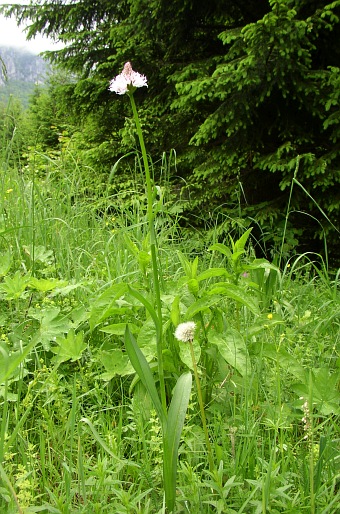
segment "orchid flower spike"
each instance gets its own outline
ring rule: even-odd
[[[122,73],[115,77],[110,83],[109,90],[116,93],[121,95],[127,92],[134,92],[135,88],[147,86],[147,78],[137,72],[133,71],[131,63],[127,62],[124,66]]]

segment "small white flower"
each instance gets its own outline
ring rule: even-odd
[[[192,341],[194,337],[194,333],[196,328],[196,326],[195,322],[185,322],[187,323],[182,323],[179,325],[177,327],[174,334],[176,338],[180,341],[185,342]]]
[[[146,77],[133,70],[130,62],[127,62],[124,66],[122,73],[115,77],[110,83],[109,90],[118,94],[124,94],[133,88],[148,86]]]

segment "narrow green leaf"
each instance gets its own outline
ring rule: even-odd
[[[190,263],[188,259],[180,252],[177,253],[178,256],[184,271],[187,278],[192,278],[192,268]]]
[[[106,443],[99,434],[92,423],[88,418],[81,418],[80,421],[88,425],[95,439],[104,450],[106,452],[118,462],[122,465],[129,464],[129,466],[134,466],[138,467],[138,465],[133,463],[129,461],[120,459],[108,446]]]
[[[235,245],[235,253],[239,252],[243,253],[244,252],[244,248],[247,241],[252,230],[252,227],[245,231],[244,234],[235,242],[234,247]]]
[[[129,290],[130,294],[140,301],[142,303],[149,313],[153,320],[156,328],[157,338],[158,339],[162,329],[161,324],[159,320],[155,310],[149,301],[140,293],[136,290],[130,287],[129,286]]]
[[[3,383],[11,377],[37,343],[39,342],[39,338],[36,336],[20,351],[15,352],[8,356],[8,350],[0,346],[0,384]]]
[[[178,451],[181,435],[183,428],[187,409],[191,393],[192,379],[191,373],[187,373],[180,376],[174,389],[173,396],[169,409],[165,432],[164,433],[164,456],[163,461],[164,483],[166,505],[169,512],[173,511],[175,507],[177,467],[178,459]]]
[[[191,266],[191,278],[196,278],[197,276],[198,265],[199,261],[197,256],[192,263]]]
[[[179,323],[180,323],[180,300],[179,296],[176,296],[173,301],[171,306],[170,317],[171,321],[176,328]]]
[[[125,346],[132,365],[140,378],[141,381],[147,390],[153,402],[156,411],[163,427],[165,426],[166,420],[166,414],[163,409],[156,387],[152,372],[144,355],[138,346],[134,337],[131,333],[127,324],[125,334]]]

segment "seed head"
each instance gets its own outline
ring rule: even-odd
[[[176,329],[174,334],[176,338],[180,341],[185,342],[192,341],[194,337],[194,333],[196,328],[196,326],[195,322],[186,322],[179,325],[178,325]]]

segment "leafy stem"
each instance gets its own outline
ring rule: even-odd
[[[146,149],[135,101],[133,95],[133,91],[129,91],[128,95],[130,99],[134,119],[141,149],[146,181],[147,203],[147,215],[150,234],[150,244],[154,290],[158,321],[161,328],[162,326],[162,313],[160,291],[160,286],[158,265],[156,245],[156,236],[154,224],[153,199],[153,189],[151,179],[149,166]],[[161,399],[162,406],[165,412],[166,410],[166,399],[164,373],[163,362],[163,333],[162,328],[157,331],[157,357]]]
[[[210,442],[207,425],[204,407],[201,387],[197,367],[192,341],[192,339],[189,339],[189,344],[194,373],[197,390],[198,398],[200,409],[203,428],[205,436],[206,443],[208,455],[210,469],[212,472],[215,468],[212,449]]]

